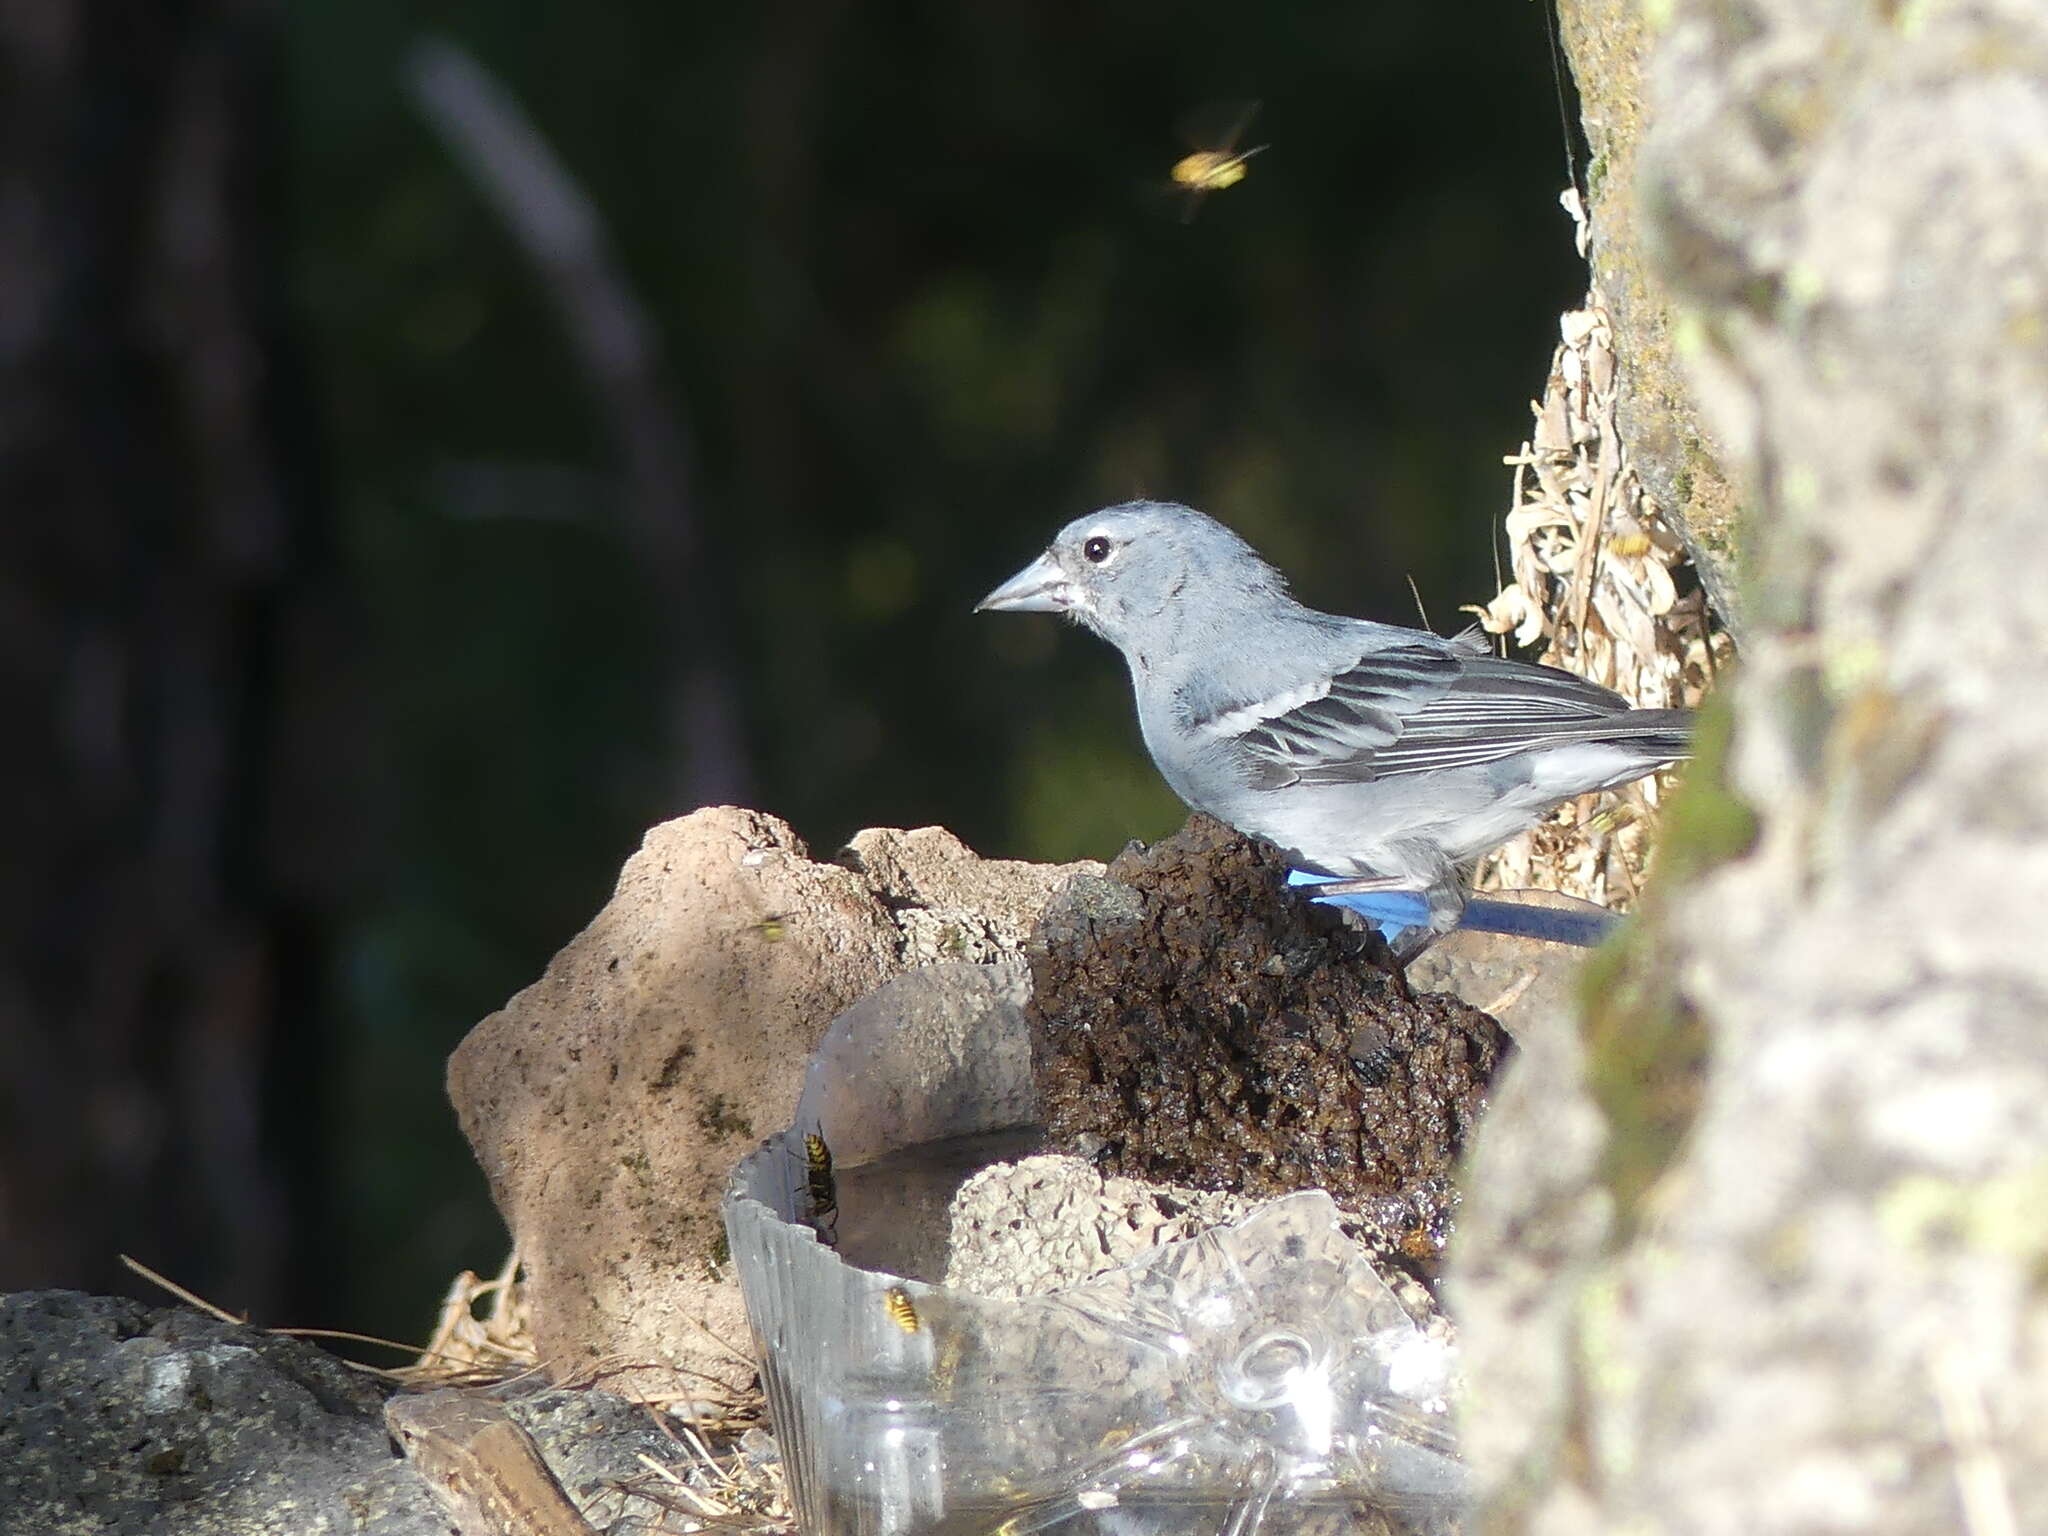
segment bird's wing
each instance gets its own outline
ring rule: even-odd
[[[1547,745],[1624,734],[1631,704],[1620,694],[1556,668],[1489,657],[1463,659],[1460,676],[1446,692],[1406,719],[1401,739],[1376,753],[1369,776],[1385,777],[1488,763]]]
[[[1333,672],[1261,700],[1232,703],[1190,723],[1199,733],[1228,740],[1252,766],[1261,787],[1356,782],[1484,764],[1552,743],[1612,734],[1614,718],[1630,709],[1621,695],[1556,669],[1462,653],[1439,642],[1403,644],[1368,651]]]
[[[1260,697],[1218,701],[1213,708],[1196,711],[1189,723],[1196,735],[1227,744],[1251,766],[1262,788],[1307,780],[1372,779],[1374,755],[1402,739],[1408,719],[1445,694],[1457,681],[1464,664],[1440,644],[1406,643],[1353,653],[1337,668]]]

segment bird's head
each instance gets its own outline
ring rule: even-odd
[[[1231,530],[1189,507],[1169,503],[1131,501],[1069,522],[1037,560],[982,599],[975,611],[1053,612],[1075,619],[1131,655],[1143,644],[1169,644],[1189,630],[1224,621],[1248,601],[1286,599],[1284,580]]]

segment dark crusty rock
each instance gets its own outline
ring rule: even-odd
[[[1265,1196],[1318,1186],[1365,1215],[1415,1260],[1433,1261],[1447,1232],[1453,1166],[1508,1042],[1491,1018],[1449,997],[1412,993],[1377,941],[1286,891],[1279,855],[1201,815],[1151,849],[1129,849],[1100,877],[1078,876],[1050,903],[1026,949],[1032,972],[1033,1060],[1053,1148],[1092,1159],[1106,1172]]]
[[[50,1290],[0,1296],[0,1536],[448,1536],[449,1522],[427,1485],[393,1445],[382,1413],[389,1389],[310,1344],[179,1307],[153,1307],[131,1299]],[[541,1391],[502,1401],[577,1507],[598,1529],[658,1519],[662,1506],[632,1490],[647,1483],[650,1462],[681,1478],[692,1474],[687,1452],[642,1409],[600,1389]]]
[[[9,1536],[232,1536],[372,1533],[376,1536],[441,1536],[447,1528],[427,1488],[391,1448],[380,1417],[384,1390],[315,1347],[182,1308],[155,1308],[130,1300],[51,1290],[0,1296],[0,1531]]]

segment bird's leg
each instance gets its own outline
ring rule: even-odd
[[[1441,938],[1444,934],[1428,925],[1401,930],[1389,947],[1395,962],[1404,969]]]
[[[1426,897],[1413,880],[1382,876],[1331,877],[1294,870],[1287,874],[1288,885],[1305,890],[1312,900],[1340,908],[1364,918],[1390,934],[1406,928],[1429,923],[1430,911]]]
[[[1459,926],[1467,907],[1467,895],[1462,881],[1454,875],[1434,883],[1423,893],[1429,909],[1429,928],[1438,935],[1450,932]]]
[[[1413,877],[1386,876],[1330,877],[1297,870],[1288,872],[1288,884],[1303,891],[1312,901],[1338,909],[1351,922],[1374,930],[1390,943],[1396,957],[1404,965],[1444,931],[1436,926],[1436,907]]]
[[[1393,936],[1391,947],[1395,959],[1404,968],[1442,937],[1459,927],[1466,908],[1466,897],[1462,883],[1453,878],[1438,882],[1416,894],[1427,907],[1428,915],[1425,923],[1407,928]]]

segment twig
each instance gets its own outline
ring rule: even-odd
[[[1420,594],[1419,587],[1411,571],[1405,576],[1418,612],[1422,629],[1433,631],[1424,602]]]
[[[249,1321],[246,1316],[238,1317],[210,1302],[170,1280],[141,1262],[124,1253],[119,1255],[120,1262],[131,1271],[193,1307],[229,1324],[245,1327]]]
[[[1586,672],[1588,644],[1586,626],[1592,598],[1593,574],[1604,529],[1611,489],[1614,483],[1618,450],[1613,405],[1609,400],[1603,415],[1594,484],[1585,518],[1579,532],[1580,541],[1573,576],[1575,602],[1571,619],[1574,644],[1581,673]]]
[[[416,1356],[422,1353],[418,1346],[380,1337],[344,1330],[316,1327],[289,1327],[281,1326],[267,1329],[272,1334],[300,1338],[330,1339],[360,1343],[388,1349]]]

